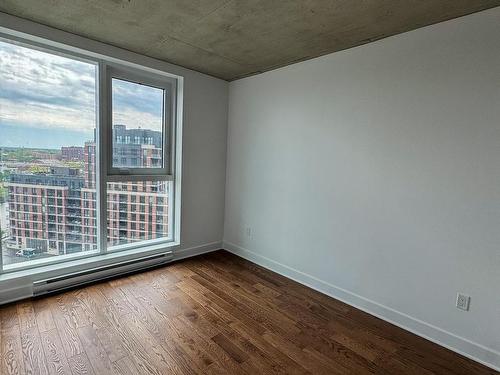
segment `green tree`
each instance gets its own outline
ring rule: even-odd
[[[0,182],[4,182],[8,181],[10,174],[10,172],[8,171],[3,171],[5,172],[0,172]]]
[[[5,150],[4,154],[4,158],[8,160],[14,160],[18,162],[29,162],[35,160],[35,158],[32,153],[34,151],[30,149],[19,148],[15,148],[17,149],[11,149]]]
[[[47,173],[48,171],[48,167],[45,167],[37,165],[33,165],[29,167],[29,172],[34,174],[43,173]]]
[[[81,169],[83,169],[84,165],[84,162],[78,161],[68,161],[64,163],[66,164],[65,165],[70,168]]]
[[[4,203],[7,199],[7,190],[4,185],[0,183],[0,203]]]

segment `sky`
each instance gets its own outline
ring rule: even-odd
[[[93,139],[93,132],[96,122],[96,102],[95,98],[96,86],[96,66],[91,64],[0,41],[0,146],[12,147],[57,148],[70,145],[83,146],[84,142]],[[163,94],[162,90],[125,81],[113,80],[113,124],[125,124],[129,128],[144,128],[160,130],[161,124]]]

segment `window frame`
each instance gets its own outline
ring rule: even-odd
[[[176,96],[176,80],[169,77],[160,76],[156,74],[152,73],[147,74],[143,71],[128,68],[114,64],[107,64],[105,68],[106,72],[106,103],[107,107],[102,110],[107,112],[106,128],[108,143],[108,147],[106,151],[107,165],[107,175],[109,182],[117,182],[130,181],[130,178],[153,181],[164,180],[172,181],[174,168],[173,151],[175,147],[175,143],[173,137],[174,131],[173,130],[176,118],[175,110]],[[113,110],[112,83],[113,79],[116,79],[132,83],[143,85],[160,89],[164,91],[163,100],[162,131],[162,167],[152,168],[122,168],[113,166],[113,146],[114,142],[113,135]]]
[[[166,70],[154,68],[148,65],[156,66],[153,59],[145,58],[150,64],[130,61],[142,59],[124,59],[44,38],[0,26],[0,41],[91,64],[96,66],[95,95],[96,95],[95,166],[96,221],[97,241],[95,249],[74,253],[59,255],[53,258],[36,259],[7,265],[3,264],[2,244],[0,242],[0,275],[13,275],[33,271],[54,272],[65,269],[65,263],[75,266],[74,261],[82,260],[82,268],[109,262],[109,259],[127,259],[140,258],[146,254],[165,253],[180,245],[181,203],[182,132],[184,77],[171,73]],[[169,145],[162,150],[163,168],[139,168],[126,172],[108,168],[108,163],[112,168],[112,140],[111,77],[133,82],[130,77],[139,79],[141,83],[153,82],[153,87],[163,86],[170,91],[170,100],[164,100],[164,114],[169,111],[169,122],[163,120],[163,145]],[[169,230],[168,237],[147,240],[116,246],[109,246],[107,242],[107,182],[136,182],[138,181],[164,181],[171,184],[168,200]],[[128,79],[117,77],[114,73],[119,73]]]

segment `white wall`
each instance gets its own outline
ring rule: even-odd
[[[234,82],[230,84],[227,180],[226,187],[225,247],[237,253],[494,366],[500,366],[500,7]],[[465,313],[454,306],[458,290],[472,296],[470,311]]]
[[[183,256],[194,252],[220,248],[223,233],[227,129],[228,83],[219,79],[118,48],[2,13],[0,13],[0,32],[2,27],[88,51],[127,61],[178,75],[184,78],[183,160],[182,171],[181,245],[179,251]],[[183,254],[183,250],[188,250]]]
[[[202,74],[193,74],[185,77],[183,145],[182,207],[181,248],[185,249],[215,243],[213,249],[220,249],[223,236],[227,132],[228,83]]]

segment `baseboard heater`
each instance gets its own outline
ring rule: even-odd
[[[165,253],[153,255],[115,263],[75,272],[61,276],[41,280],[33,282],[33,296],[38,296],[50,293],[58,292],[67,289],[76,287],[90,283],[116,277],[158,266],[170,262],[173,258],[173,252],[170,251]]]

